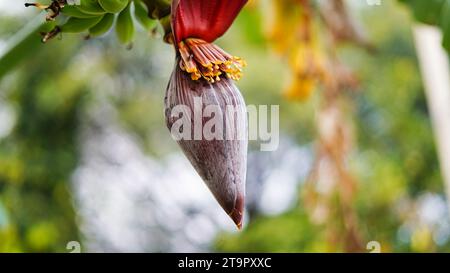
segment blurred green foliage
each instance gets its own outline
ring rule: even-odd
[[[403,200],[415,200],[421,195],[429,192],[444,196],[443,184],[437,159],[434,140],[415,53],[411,31],[412,21],[408,12],[403,6],[383,2],[382,7],[366,9],[360,16],[370,28],[368,35],[376,44],[378,51],[376,55],[370,55],[353,47],[345,47],[340,50],[341,58],[356,71],[362,84],[358,92],[350,95],[355,104],[354,115],[357,137],[357,150],[352,156],[351,167],[360,183],[354,205],[356,209],[361,232],[365,243],[374,240],[381,243],[382,251],[450,251],[450,242],[437,244],[430,236],[422,236],[424,230],[418,229],[414,240],[414,234],[406,240],[399,235],[406,216],[396,210]],[[286,252],[345,251],[338,246],[330,246],[324,232],[326,225],[338,225],[334,222],[316,226],[306,212],[303,201],[299,194],[298,205],[288,212],[278,216],[271,217],[261,216],[250,222],[248,226],[241,234],[223,234],[216,239],[216,247],[217,251],[234,252],[263,252],[267,251]],[[298,140],[302,144],[306,131],[298,119],[311,111],[307,103],[302,110],[302,114],[295,115],[289,110],[290,117],[283,116],[283,120],[296,120],[300,123],[291,129],[297,130]],[[247,23],[244,19],[241,24]]]
[[[39,35],[34,31],[19,48],[28,54],[23,55],[15,50],[9,59],[9,64],[21,62],[20,69],[16,71],[7,84],[11,89],[1,88],[0,98],[12,104],[16,114],[16,122],[13,131],[5,138],[0,140],[0,208],[3,208],[3,220],[0,226],[0,251],[20,252],[25,251],[64,251],[66,242],[78,239],[78,235],[68,181],[77,162],[76,135],[78,120],[77,114],[83,106],[84,89],[82,83],[77,83],[76,78],[67,86],[67,71],[60,68],[67,66],[72,57],[77,51],[77,43],[64,43],[64,45],[41,45]]]

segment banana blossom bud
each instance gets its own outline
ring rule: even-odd
[[[246,105],[240,92],[233,82],[241,77],[242,67],[246,65],[242,59],[231,55],[212,43],[226,32],[247,0],[173,0],[172,5],[172,18],[171,22],[172,40],[176,50],[176,64],[166,91],[165,106],[166,123],[184,153],[206,184],[218,202],[240,230],[242,224],[244,207],[247,151],[247,120]]]

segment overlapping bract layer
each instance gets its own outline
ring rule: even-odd
[[[198,38],[210,43],[223,35],[229,28],[241,10],[248,0],[173,0],[172,7],[172,28],[174,35],[176,44],[188,38]]]

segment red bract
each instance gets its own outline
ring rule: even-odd
[[[198,38],[210,43],[214,41],[225,33],[231,25],[238,14],[247,1],[248,0],[174,0],[172,4],[172,29],[174,34],[175,40],[177,44],[187,38]]]

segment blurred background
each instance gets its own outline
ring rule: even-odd
[[[295,77],[295,67],[276,33],[296,37],[277,22],[276,9],[266,0],[250,1],[229,31],[218,43],[228,51],[243,58],[248,62],[243,79],[237,83],[249,105],[280,105],[280,148],[273,152],[260,152],[258,142],[251,141],[248,162],[246,220],[243,231],[238,232],[169,135],[164,121],[163,100],[167,83],[174,64],[174,49],[161,41],[161,31],[150,33],[140,28],[131,51],[119,44],[114,34],[85,41],[81,35],[66,34],[46,44],[40,44],[38,34],[32,35],[26,43],[17,45],[15,39],[30,27],[43,20],[35,9],[25,9],[22,1],[0,0],[0,56],[17,46],[0,68],[0,252],[68,252],[66,246],[69,241],[79,241],[83,252],[321,252],[368,251],[365,246],[372,241],[380,244],[382,252],[450,252],[450,222],[443,175],[419,65],[413,31],[416,19],[408,6],[396,1],[382,1],[381,5],[372,6],[361,0],[347,1],[348,7],[370,43],[344,43],[332,51],[341,68],[332,70],[331,77],[348,80],[345,88],[340,84],[305,87]],[[327,35],[317,37],[326,49]]]

